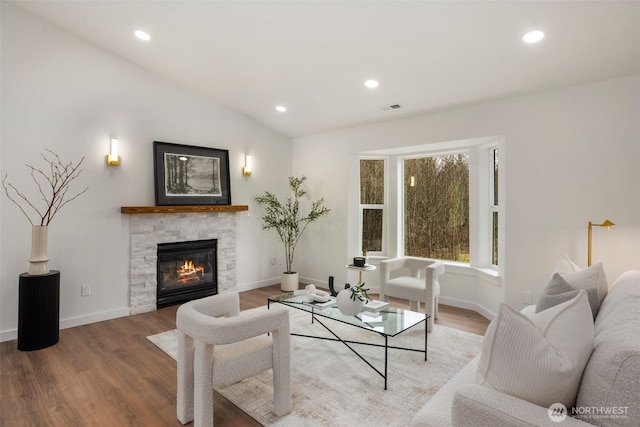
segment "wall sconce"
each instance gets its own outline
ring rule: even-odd
[[[588,223],[588,258],[587,267],[591,266],[592,255],[592,226],[607,227],[607,229],[610,229],[610,227],[616,225],[607,219],[601,224],[593,224],[590,220]]]
[[[248,176],[250,176],[252,173],[252,156],[250,155],[245,155],[245,164],[243,168],[243,175]]]
[[[118,139],[112,138],[111,140],[110,147],[110,151],[108,155],[106,157],[106,162],[108,166],[119,166],[120,164],[120,159],[118,145]]]

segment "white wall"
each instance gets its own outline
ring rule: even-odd
[[[62,209],[50,225],[49,242],[50,268],[61,271],[61,293],[60,314],[62,327],[128,314],[129,252],[129,216],[120,214],[120,206],[154,205],[152,144],[154,140],[230,149],[232,203],[249,205],[249,211],[238,216],[237,282],[240,289],[271,283],[278,278],[281,267],[271,265],[270,258],[281,253],[272,234],[262,231],[253,197],[268,189],[285,195],[291,160],[291,140],[212,101],[192,94],[9,5],[2,3],[2,121],[0,155],[0,174],[34,197],[35,188],[24,165],[28,163],[39,164],[39,153],[49,147],[67,161],[85,156],[84,171],[76,183],[77,190],[89,185],[88,192]],[[30,223],[3,194],[0,198],[0,338],[4,340],[16,337],[19,274],[27,270],[30,247]],[[119,168],[107,167],[105,161],[110,136],[119,137],[122,162]],[[254,160],[254,174],[247,179],[241,175],[244,152],[252,152]],[[80,284],[92,284],[92,296],[80,297]]]
[[[462,299],[495,312],[502,294],[506,302],[519,308],[524,305],[523,291],[532,291],[536,300],[544,287],[557,260],[566,253],[580,265],[586,267],[587,221],[600,222],[607,218],[618,224],[609,231],[594,229],[593,260],[603,262],[610,283],[625,270],[640,268],[640,76],[636,75],[588,85],[573,87],[400,120],[387,121],[293,139],[293,173],[309,175],[312,186],[326,196],[328,206],[334,208],[330,220],[311,230],[306,239],[314,241],[314,247],[304,246],[297,257],[306,260],[301,268],[304,275],[320,282],[333,273],[341,283],[354,278],[347,276],[343,266],[357,253],[357,234],[346,225],[357,221],[357,207],[348,190],[348,180],[357,179],[356,164],[348,161],[360,152],[489,136],[504,136],[505,150],[501,150],[501,171],[506,177],[505,201],[506,243],[501,256],[504,291],[498,291],[475,279],[474,283],[485,290],[477,291],[469,287],[469,277],[444,277],[442,289],[443,298],[453,302]]]

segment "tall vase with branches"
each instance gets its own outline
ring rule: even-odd
[[[29,271],[29,275],[40,275],[49,273],[47,250],[47,242],[48,226],[61,208],[87,191],[87,187],[72,196],[67,194],[71,184],[83,171],[80,167],[84,159],[84,156],[76,163],[72,162],[64,163],[56,153],[48,149],[40,155],[48,167],[42,168],[27,164],[32,179],[38,189],[39,197],[31,199],[14,185],[7,182],[8,174],[1,180],[6,195],[20,210],[32,226],[32,244]]]
[[[263,229],[271,229],[275,230],[284,247],[286,268],[285,274],[292,274],[295,249],[303,233],[309,225],[331,211],[325,207],[323,198],[312,201],[309,211],[305,214],[301,213],[300,201],[306,194],[303,184],[308,177],[291,177],[289,179],[289,185],[292,195],[284,201],[280,201],[275,194],[268,191],[262,195],[256,197],[255,201],[263,207],[265,212],[262,218],[263,224]]]

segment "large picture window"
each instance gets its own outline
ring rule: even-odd
[[[470,259],[469,242],[469,155],[465,152],[453,154],[428,156],[403,160],[404,182],[404,255],[440,259],[468,263]]]

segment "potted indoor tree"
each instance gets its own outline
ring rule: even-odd
[[[324,206],[324,198],[312,202],[308,213],[303,214],[300,209],[301,198],[306,194],[303,185],[307,178],[303,177],[289,177],[289,185],[292,195],[282,202],[272,193],[267,191],[263,195],[255,197],[255,201],[263,207],[265,212],[262,218],[263,224],[263,229],[274,229],[284,246],[285,255],[286,271],[281,274],[281,290],[286,291],[292,291],[299,288],[298,273],[294,271],[292,266],[296,247],[306,227],[331,211]]]

